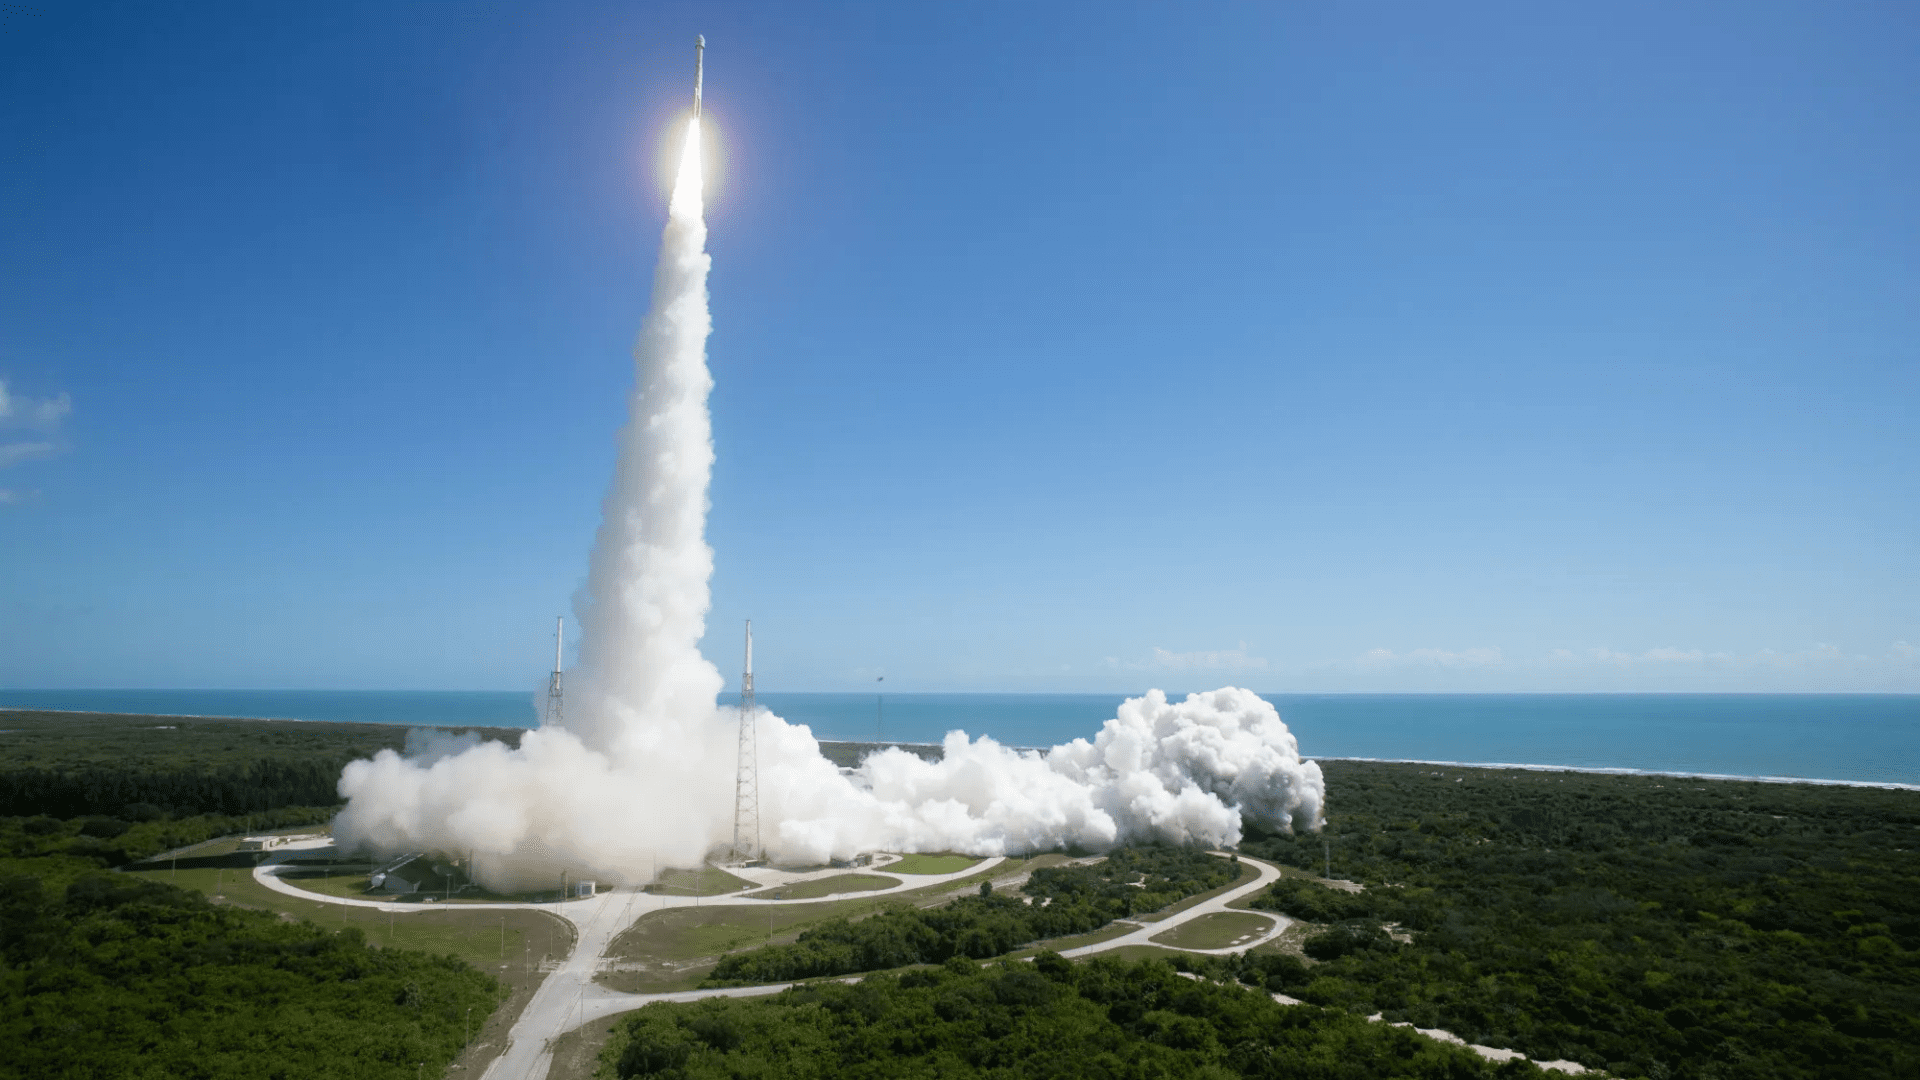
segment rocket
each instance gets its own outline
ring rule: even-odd
[[[698,35],[696,39],[696,68],[692,115],[697,120],[701,115],[701,102],[705,40],[703,35]]]

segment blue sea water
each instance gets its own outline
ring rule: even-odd
[[[1920,695],[1270,695],[1308,756],[1538,765],[1920,785]],[[758,700],[789,721],[809,724],[819,738],[832,740],[933,742],[954,728],[1019,746],[1047,746],[1096,733],[1124,699],[1123,695],[1033,694],[849,694],[769,692]],[[439,725],[535,726],[534,697],[522,692],[83,690],[0,690],[0,707]]]

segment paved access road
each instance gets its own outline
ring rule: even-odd
[[[826,899],[877,897],[936,886],[992,870],[1008,860],[995,856],[945,875],[902,875],[900,884],[888,888],[794,900],[751,899],[741,893],[703,897],[642,893],[636,888],[613,889],[590,898],[544,903],[455,903],[459,910],[517,909],[546,911],[570,922],[578,932],[575,946],[558,969],[547,975],[509,1033],[508,1046],[483,1075],[483,1080],[544,1080],[551,1065],[550,1041],[582,1024],[655,1001],[686,1001],[715,996],[753,996],[784,991],[785,985],[647,995],[620,993],[593,982],[593,976],[611,941],[642,916],[668,907],[751,906],[819,903]],[[278,877],[288,859],[332,848],[331,838],[317,838],[277,847],[254,871],[255,880],[272,890],[305,899],[402,913],[436,909],[422,904],[335,896],[302,890]],[[754,883],[756,889],[848,873],[885,872],[885,866],[852,870],[838,869],[796,873],[767,868],[730,868],[728,872]]]
[[[544,903],[457,903],[460,910],[523,909],[547,911],[568,921],[577,931],[577,943],[560,967],[545,978],[509,1033],[509,1044],[482,1076],[482,1080],[544,1080],[552,1064],[551,1041],[580,1025],[657,1001],[686,1002],[712,997],[748,997],[780,993],[790,984],[646,994],[621,993],[595,983],[592,978],[612,941],[642,916],[665,908],[820,903],[823,897],[794,900],[751,899],[741,893],[702,897],[642,893],[636,888],[621,888],[584,899]],[[1280,876],[1277,867],[1241,855],[1241,861],[1257,870],[1257,878],[1109,941],[1068,950],[1061,955],[1077,957],[1135,944],[1152,944],[1151,939],[1192,920],[1228,910],[1230,903],[1259,892]],[[255,879],[270,889],[304,899],[401,912],[433,910],[421,904],[332,896],[299,889],[278,877],[287,859],[332,847],[332,839],[313,839],[279,847],[254,872]],[[903,875],[901,884],[880,890],[835,895],[842,897],[876,897],[941,885],[992,870],[1008,860],[996,856],[947,875]],[[886,873],[884,865],[852,871],[835,869],[798,874],[766,868],[732,868],[728,871],[763,888],[852,872]],[[1223,949],[1185,951],[1221,954],[1244,951],[1279,935],[1291,921],[1284,916],[1264,912],[1275,924],[1265,936]]]
[[[1151,940],[1178,926],[1205,916],[1229,911],[1231,903],[1262,891],[1281,875],[1273,865],[1242,855],[1241,861],[1259,871],[1255,881],[1229,890],[1155,922],[1141,923],[1138,930],[1107,941],[1063,951],[1062,957],[1073,958],[1131,945],[1159,944]],[[1262,936],[1226,948],[1197,949],[1160,945],[1165,948],[1176,948],[1188,952],[1222,955],[1246,951],[1279,936],[1293,922],[1287,916],[1260,911],[1256,913],[1273,921],[1272,927]],[[1222,857],[1228,857],[1225,853],[1213,852]]]

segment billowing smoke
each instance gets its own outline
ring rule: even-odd
[[[339,787],[348,804],[334,824],[341,845],[390,852],[428,850],[471,856],[477,878],[499,890],[551,886],[562,872],[624,883],[647,879],[656,867],[696,865],[731,836],[736,712],[715,706],[724,680],[697,648],[705,629],[713,558],[703,536],[713,455],[705,343],[710,330],[699,122],[689,124],[656,269],[652,306],[635,348],[636,386],[577,613],[582,629],[579,664],[567,677],[565,722],[527,733],[518,748],[471,740],[426,739],[347,766]],[[1159,691],[1128,701],[1095,737],[1034,753],[951,732],[937,763],[894,749],[873,755],[848,776],[823,757],[810,731],[763,712],[758,717],[762,839],[775,861],[810,863],[870,850],[1012,853],[1067,847],[1101,850],[1134,838],[1215,845],[1237,843],[1248,820],[1270,829],[1319,828],[1325,784],[1271,705],[1248,691],[1228,688],[1170,703]]]
[[[1172,703],[1158,690],[1125,702],[1091,742],[1082,738],[1044,752],[1012,750],[985,736],[970,742],[964,732],[949,732],[937,762],[894,748],[870,755],[846,782],[835,784],[834,767],[821,759],[809,731],[768,717],[758,732],[778,749],[774,767],[763,772],[763,799],[778,809],[768,833],[769,849],[799,861],[814,862],[860,850],[955,851],[985,855],[1026,853],[1064,847],[1102,850],[1129,839],[1215,846],[1238,844],[1246,820],[1276,832],[1321,826],[1325,785],[1318,764],[1300,759],[1297,744],[1272,705],[1246,689],[1226,688]]]

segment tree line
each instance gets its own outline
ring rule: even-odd
[[[954,957],[981,959],[1005,954],[1032,942],[1090,932],[1131,914],[1157,910],[1181,899],[1230,884],[1241,872],[1237,863],[1195,850],[1166,847],[1122,847],[1095,864],[1036,869],[1022,887],[1024,898],[995,894],[984,882],[979,896],[963,897],[933,910],[898,906],[856,922],[838,918],[805,932],[793,943],[766,946],[724,957],[705,985],[730,986],[849,974],[920,964],[938,964]]]
[[[0,815],[72,817],[103,814],[136,821],[153,815],[250,814],[286,807],[338,805],[338,780],[346,764],[385,749],[402,749],[415,729],[402,725],[190,718],[12,711],[0,718]],[[517,744],[519,730],[483,729],[489,737]]]

